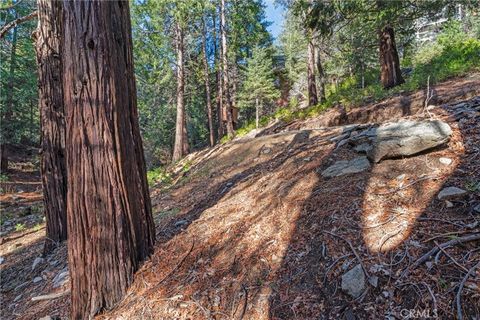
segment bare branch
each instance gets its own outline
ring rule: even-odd
[[[0,39],[3,38],[6,33],[11,29],[15,27],[20,24],[38,17],[38,10],[36,10],[31,13],[27,15],[14,20],[4,25],[0,30]]]

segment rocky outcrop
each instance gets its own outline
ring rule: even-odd
[[[377,163],[384,159],[394,158],[414,155],[427,150],[443,145],[449,141],[452,131],[450,127],[447,123],[437,120],[430,121],[403,121],[396,123],[389,123],[368,129],[351,138],[351,142],[357,151],[365,151],[370,160]]]

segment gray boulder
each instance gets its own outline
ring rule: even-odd
[[[363,132],[354,138],[352,142],[357,148],[367,152],[368,158],[377,163],[384,159],[415,155],[421,152],[447,143],[451,137],[452,131],[450,127],[447,123],[437,120],[426,121],[405,121],[383,124],[376,128],[372,128]],[[365,143],[370,144],[372,148],[367,150]]]
[[[343,290],[354,298],[358,297],[364,292],[366,285],[366,281],[364,272],[361,265],[357,264],[356,266],[342,276],[341,288]]]
[[[360,156],[362,157],[357,157],[351,160],[344,160],[335,162],[333,165],[324,170],[321,174],[323,177],[328,178],[336,177],[344,175],[362,172],[370,168],[370,163],[365,156]]]

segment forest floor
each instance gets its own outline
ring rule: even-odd
[[[424,110],[425,91],[419,92],[351,110],[333,109],[314,119],[276,124],[257,133],[190,155],[172,169],[174,184],[167,186],[158,185],[151,190],[157,234],[155,253],[139,270],[125,298],[115,309],[100,315],[98,319],[398,319],[413,317],[449,319],[457,317],[459,310],[465,319],[480,319],[480,268],[471,272],[480,260],[480,174],[480,74],[463,77],[435,85],[434,107]],[[7,181],[2,182],[2,225],[0,251],[2,319],[36,319],[47,315],[67,319],[69,309],[69,291],[65,244],[41,260],[44,237],[39,176],[32,163],[18,160]],[[348,143],[340,143],[353,124],[431,118],[446,121],[454,132],[446,146],[406,158],[385,160],[374,164],[366,171],[326,179],[320,173],[338,160],[349,160],[358,155]],[[365,281],[355,283],[363,289],[356,299],[342,290],[342,276],[359,265]],[[465,194],[447,202],[437,198],[439,191],[451,185],[463,189]],[[418,260],[433,248],[433,255]],[[441,245],[452,240],[458,242],[447,246]]]

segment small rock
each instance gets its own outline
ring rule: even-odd
[[[401,181],[403,181],[405,179],[406,175],[407,174],[402,174],[398,176],[397,175],[396,180]]]
[[[270,154],[272,151],[272,149],[270,148],[265,148],[260,152],[263,154]]]
[[[312,160],[312,158],[311,157],[307,157],[303,159],[303,161],[308,162]]]
[[[354,149],[357,152],[362,153],[366,153],[372,150],[373,148],[374,147],[370,144],[366,143],[362,143],[362,144],[355,146]]]
[[[378,285],[378,281],[380,279],[376,276],[370,276],[368,279],[368,281],[372,286],[376,288]]]
[[[3,262],[5,261],[5,258],[1,256],[0,257],[0,265],[4,263]]]
[[[426,264],[428,270],[431,270],[433,267],[433,262],[429,261],[427,261]]]
[[[61,286],[62,286],[69,281],[69,276],[68,267],[66,267],[58,274],[57,274],[53,280],[53,288],[57,288]]]
[[[44,258],[38,257],[36,258],[35,259],[32,265],[32,272],[38,265],[39,264],[40,264],[44,262]]]
[[[16,302],[20,300],[22,296],[22,294],[21,294],[17,296],[16,296],[14,300],[12,301],[15,302]]]
[[[442,158],[439,158],[439,162],[442,164],[447,166],[451,164],[452,163],[452,159],[444,157],[440,157]]]
[[[443,189],[442,189],[438,195],[437,198],[440,200],[444,200],[460,198],[466,195],[467,193],[468,192],[464,190],[457,187],[447,187]]]
[[[176,224],[174,226],[178,228],[179,227],[181,227],[189,223],[188,222],[187,220],[180,220],[174,223]]]
[[[37,283],[43,280],[43,278],[39,276],[38,276],[33,279],[33,283]]]
[[[473,211],[477,212],[475,213],[480,213],[480,203],[476,205],[473,209]]]
[[[453,203],[447,200],[446,202],[445,200],[446,207],[448,208],[452,208],[454,206]]]
[[[341,284],[342,290],[346,291],[350,295],[354,298],[358,297],[362,294],[365,289],[365,275],[361,265],[357,264],[355,267],[343,275],[342,276],[342,280]]]
[[[363,157],[357,157],[349,161],[347,160],[337,161],[331,166],[326,169],[321,173],[323,177],[330,178],[350,174],[362,172],[370,168],[370,163],[366,157],[362,156]]]

